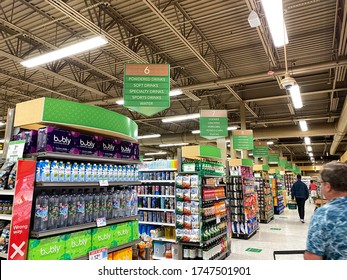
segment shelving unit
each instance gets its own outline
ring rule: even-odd
[[[274,204],[273,202],[274,208],[274,214],[281,215],[284,211],[285,206],[283,200],[283,196],[282,192],[284,187],[282,183],[282,178],[280,174],[275,174],[271,177],[274,177],[271,179],[272,191],[273,198]]]
[[[262,223],[268,223],[272,220],[274,219],[274,213],[273,200],[271,188],[269,181],[269,176],[267,171],[259,170],[258,171],[254,171],[254,178],[256,186],[257,193],[258,195],[259,217],[259,222]]]
[[[100,182],[36,182],[35,187],[36,188],[44,189],[46,188],[56,187],[63,188],[61,187],[77,188],[96,187],[100,187]],[[127,181],[121,182],[115,181],[117,182],[108,182],[108,186],[110,187],[115,186],[132,186],[140,184],[140,182],[138,181]]]
[[[152,239],[153,254],[152,259],[161,260],[166,259],[163,255],[167,246],[171,248],[172,244],[176,242],[174,232],[175,234],[175,177],[177,170],[177,160],[159,160],[157,161],[145,162],[140,165],[139,170],[139,177],[141,184],[138,188],[138,209],[140,217],[139,226],[140,224],[139,230],[140,234],[147,233]]]
[[[0,189],[0,194],[1,200],[5,198],[10,200],[13,201],[13,198],[15,193],[15,189],[9,189],[11,190],[6,189],[2,189],[1,191]],[[12,213],[10,214],[0,214],[0,220],[2,220],[9,221],[11,224],[12,218]],[[0,259],[7,259],[8,255],[7,253],[1,252],[0,253]],[[13,208],[13,205],[12,206]]]
[[[244,160],[235,160],[229,162],[229,173],[230,175],[227,179],[227,190],[230,200],[230,212],[232,227],[232,238],[249,239],[256,233],[259,227],[257,218],[258,214],[258,208],[257,195],[254,184],[254,180],[252,166],[252,162],[249,162]],[[243,161],[244,166],[235,164],[242,164]]]

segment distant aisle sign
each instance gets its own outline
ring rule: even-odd
[[[271,150],[273,151],[269,151],[268,162],[270,164],[278,164],[279,162],[279,151],[277,150]]]
[[[170,65],[164,64],[125,64],[124,89],[123,95],[124,97],[124,107],[128,108],[147,116],[150,116],[162,111],[170,107],[170,98],[169,94],[170,90]]]
[[[266,142],[259,142],[255,141],[254,143],[253,156],[255,157],[259,157],[268,156],[269,152],[268,146]]]
[[[279,159],[278,166],[281,167],[285,167],[286,168],[288,161],[287,162],[287,157],[280,157]]]
[[[234,151],[235,150],[253,150],[254,146],[253,141],[253,130],[234,130],[232,134],[233,144]]]
[[[223,138],[228,136],[228,124],[227,111],[225,110],[200,110],[200,136],[209,139]]]

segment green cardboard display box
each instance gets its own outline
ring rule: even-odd
[[[27,257],[28,260],[62,260],[66,259],[65,252],[65,241],[63,236],[56,236],[47,238],[39,239],[30,239],[29,242]]]
[[[89,251],[93,250],[92,249],[92,245],[91,230],[86,230],[84,231],[66,234],[64,238],[65,238],[65,255],[66,259],[68,259],[72,260],[89,254]]]
[[[130,242],[133,241],[133,226],[132,222],[126,222],[124,223],[116,224],[111,226],[111,227],[113,234],[113,240],[112,247],[113,247],[125,244]]]
[[[107,227],[95,228],[97,229],[92,229],[91,235],[92,239],[92,249],[94,250],[106,247],[107,248],[115,247],[114,246],[114,241],[113,243],[114,238],[113,236],[113,232],[110,226],[105,226]]]

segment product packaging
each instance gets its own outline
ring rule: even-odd
[[[74,146],[74,154],[79,154],[84,155],[97,156],[98,154],[98,141],[97,136],[92,136],[84,134],[79,133],[81,132],[72,131],[71,133],[73,138]]]
[[[37,152],[52,152],[69,153],[73,153],[73,144],[74,146],[72,135],[70,131],[58,128],[52,127],[46,127],[38,130],[37,147]]]

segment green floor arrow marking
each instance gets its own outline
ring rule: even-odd
[[[281,230],[281,228],[270,228],[270,230]]]
[[[263,250],[262,249],[252,248],[248,248],[244,251],[251,252],[259,253]]]

